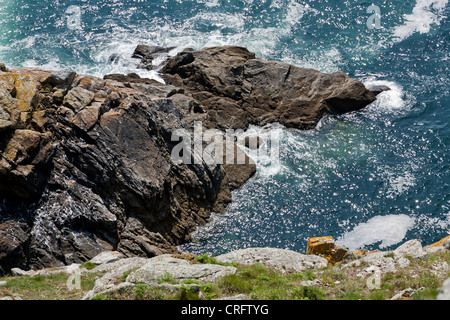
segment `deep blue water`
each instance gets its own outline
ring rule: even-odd
[[[308,237],[330,235],[340,243],[354,249],[361,247],[385,249],[409,239],[418,238],[426,245],[450,234],[450,99],[449,0],[377,1],[373,3],[380,8],[380,28],[370,29],[366,23],[371,14],[366,11],[373,1],[231,0],[185,0],[121,1],[99,0],[59,1],[0,0],[0,60],[10,66],[38,66],[50,69],[66,69],[99,76],[114,72],[137,72],[144,76],[158,77],[156,73],[136,69],[137,62],[130,57],[136,45],[141,44],[199,48],[206,46],[229,44],[246,46],[260,58],[287,62],[328,72],[341,70],[369,85],[386,83],[393,90],[381,94],[378,101],[362,111],[337,117],[326,117],[315,130],[301,131],[279,129],[281,145],[279,163],[275,164],[269,159],[259,159],[257,175],[236,193],[226,215],[214,215],[211,223],[199,229],[193,243],[182,246],[183,250],[199,253],[219,254],[234,249],[253,246],[270,246],[304,251]],[[70,5],[78,6],[81,18],[79,28],[72,28],[67,21],[75,16],[67,11]],[[119,61],[111,62],[109,57],[114,54],[121,56]],[[263,135],[260,128],[253,129]]]

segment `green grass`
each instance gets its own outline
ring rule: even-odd
[[[0,281],[7,281],[7,283],[0,287],[0,296],[15,296],[19,295],[23,300],[76,300],[82,298],[86,292],[93,289],[95,280],[100,276],[97,274],[93,274],[85,273],[81,275],[80,289],[69,290],[67,286],[67,282],[69,275],[65,273],[54,273],[56,274],[44,275],[39,275],[32,277],[28,276],[14,277],[8,277],[0,278]]]

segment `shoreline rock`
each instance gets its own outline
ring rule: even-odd
[[[385,274],[394,274],[405,268],[410,267],[411,260],[424,259],[422,246],[418,240],[411,240],[399,245],[395,250],[384,252],[374,252],[352,257],[354,261],[335,264],[318,255],[306,255],[286,249],[266,248],[250,248],[238,250],[214,257],[210,262],[202,263],[193,255],[176,255],[166,254],[151,258],[134,257],[128,258],[114,251],[103,252],[89,261],[93,264],[99,264],[89,271],[84,266],[75,264],[67,267],[44,269],[36,271],[26,271],[15,269],[15,276],[43,276],[62,272],[71,275],[76,269],[80,273],[90,273],[102,275],[95,282],[93,289],[86,293],[82,299],[87,300],[95,299],[98,295],[112,294],[121,290],[129,290],[134,291],[138,285],[144,285],[171,292],[182,290],[188,290],[204,299],[200,284],[215,283],[225,276],[237,274],[237,266],[246,267],[258,264],[281,273],[292,273],[302,275],[306,271],[313,271],[319,276],[327,265],[334,269],[336,274],[341,270],[352,270],[349,274],[354,274],[358,281],[367,281],[376,274],[381,278]],[[424,288],[415,286],[403,290],[393,291],[390,300],[401,300],[410,297]],[[442,285],[437,300],[449,300],[449,278]],[[308,287],[328,287],[317,278],[312,280],[304,280],[300,282],[301,286]],[[443,275],[448,274],[450,268],[447,263],[432,271]],[[432,245],[446,251],[446,244],[449,239],[445,239]],[[249,295],[237,295],[236,299],[250,299]],[[401,264],[402,259],[408,260],[409,264]],[[429,254],[437,254],[435,250]],[[231,297],[223,299],[235,299]]]

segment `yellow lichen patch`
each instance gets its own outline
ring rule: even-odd
[[[26,159],[39,148],[40,143],[42,138],[41,134],[35,131],[27,130],[16,130],[12,138],[9,142],[2,156],[7,160],[12,163],[17,163],[19,164]]]
[[[450,235],[440,240],[439,241],[429,245],[424,248],[430,248],[435,247],[442,246],[445,242],[450,241]]]
[[[329,236],[325,236],[323,237],[314,237],[309,239],[308,242],[307,250],[307,254],[318,254],[322,255],[329,254],[330,250],[334,248],[334,246],[335,246],[333,237]]]

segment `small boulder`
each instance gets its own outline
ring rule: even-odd
[[[307,255],[318,255],[322,256],[328,260],[330,264],[335,264],[339,262],[344,260],[350,253],[348,249],[344,247],[340,246],[336,246],[333,237],[329,236],[325,236],[323,237],[313,237],[308,240],[307,251]]]
[[[87,90],[80,87],[76,87],[72,89],[71,89],[64,98],[63,103],[64,106],[76,112],[76,113],[80,111],[90,104],[94,99],[95,95],[93,92]]]
[[[31,276],[33,275],[33,271],[26,271],[19,268],[12,268],[11,271],[11,275],[14,276]]]
[[[387,91],[391,90],[388,86],[384,85],[374,85],[376,86],[369,87],[368,90],[372,92],[376,95],[377,95],[385,91]]]

